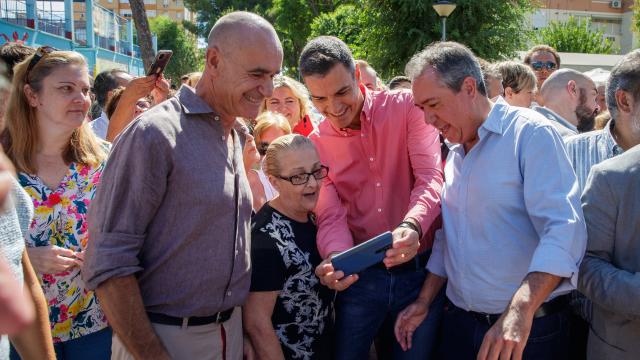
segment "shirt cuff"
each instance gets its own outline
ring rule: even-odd
[[[88,290],[95,290],[100,284],[113,277],[123,277],[137,273],[143,269],[139,264],[138,256],[146,235],[135,235],[120,233],[93,233],[89,243],[85,261],[82,270],[82,277]]]
[[[566,250],[554,244],[549,244],[541,243],[537,248],[533,256],[529,269],[529,273],[534,272],[539,272],[546,273],[568,279],[573,288],[577,288],[578,270],[580,259],[576,259]]]
[[[427,263],[426,267],[428,271],[440,277],[447,278],[445,265],[444,262],[444,246],[445,246],[443,237],[444,235],[442,228],[435,233],[435,237],[431,255]]]

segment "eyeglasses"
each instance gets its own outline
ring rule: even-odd
[[[260,142],[257,146],[258,153],[262,156],[265,156],[268,148],[270,144],[267,142]]]
[[[544,68],[545,68],[550,71],[551,70],[555,70],[557,66],[556,62],[550,61],[545,62],[540,61],[531,63],[531,67],[536,71],[540,71]]]
[[[29,80],[28,79],[28,76],[30,72],[43,57],[50,53],[58,50],[50,46],[43,46],[38,48],[30,61],[25,74],[25,79]]]
[[[294,185],[303,185],[308,183],[310,176],[313,176],[316,180],[320,180],[325,178],[328,176],[329,168],[325,166],[321,166],[320,168],[310,173],[303,173],[295,175],[288,177],[276,176],[282,179],[290,182]]]

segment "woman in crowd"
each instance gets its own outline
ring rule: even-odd
[[[120,87],[113,91],[111,98],[107,102],[105,108],[105,112],[108,118],[112,118],[120,101],[123,96],[126,98],[126,92],[124,87]],[[130,120],[132,120],[150,108],[151,104],[150,100],[146,97],[142,97],[137,99],[134,105],[130,107],[130,111],[132,116]]]
[[[263,170],[263,158],[270,143],[280,137],[291,133],[291,129],[286,118],[280,114],[269,112],[264,112],[256,118],[257,123],[253,131],[253,137],[249,136],[245,144],[244,154],[244,160],[245,168],[252,192],[253,200],[253,208],[256,212],[260,210],[265,203],[277,196],[277,191],[269,181]]]
[[[321,182],[328,174],[328,168],[321,164],[315,148],[309,139],[296,133],[278,138],[269,146],[265,158],[265,169],[270,181],[279,192],[278,196],[264,205],[254,218],[252,229],[251,258],[253,266],[250,293],[243,310],[244,326],[257,357],[273,359],[325,359],[331,357],[331,319],[333,292],[320,284],[314,272],[321,259],[316,247],[316,235],[317,229],[312,211],[316,205]]]
[[[110,359],[111,333],[104,315],[93,292],[86,290],[80,274],[88,239],[86,214],[96,190],[108,151],[107,144],[98,139],[84,121],[90,106],[90,87],[87,63],[81,54],[44,47],[15,67],[15,75],[8,110],[6,128],[2,136],[5,151],[16,168],[19,182],[30,196],[35,208],[35,217],[29,228],[26,241],[29,258],[40,278],[49,307],[50,321],[55,351],[58,359]]]
[[[279,113],[285,116],[289,122],[292,132],[307,136],[314,130],[314,126],[310,116],[310,104],[308,91],[301,83],[289,77],[280,75],[274,78],[274,88],[272,96],[264,100],[260,111],[270,111]]]
[[[502,82],[504,89],[504,98],[509,105],[529,108],[534,99],[536,88],[536,76],[530,68],[524,64],[511,61],[507,61],[496,64],[496,68],[500,73],[502,77]]]

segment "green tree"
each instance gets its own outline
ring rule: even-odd
[[[411,56],[432,42],[441,39],[441,23],[430,2],[411,0],[357,0],[353,7],[339,8],[324,17],[319,17],[314,20],[312,36],[328,33],[339,36],[344,35],[348,37],[346,41],[353,49],[356,57],[361,57],[369,61],[384,78],[388,78],[403,73],[404,66]],[[457,7],[447,20],[447,39],[463,43],[470,47],[477,55],[490,60],[512,57],[517,50],[525,48],[529,35],[526,25],[527,14],[534,10],[534,0],[456,0]]]
[[[587,53],[594,54],[611,54],[617,51],[612,40],[606,39],[602,30],[595,30],[591,29],[591,18],[579,20],[571,16],[566,22],[558,21],[550,22],[548,26],[540,30],[536,37],[537,42],[549,45],[561,52]]]
[[[207,37],[211,29],[219,17],[233,10],[242,10],[251,11],[260,14],[264,14],[271,5],[271,0],[185,0],[184,3],[186,8],[196,13],[197,24],[189,23],[185,26],[191,31],[197,30],[198,34],[203,37]]]
[[[158,49],[169,49],[173,51],[173,55],[164,72],[165,76],[171,79],[174,83],[179,82],[180,76],[187,73],[201,70],[203,66],[203,58],[197,48],[196,36],[186,30],[181,23],[173,21],[167,17],[161,16],[149,20],[151,29],[157,36]]]

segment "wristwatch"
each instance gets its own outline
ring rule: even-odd
[[[422,240],[422,233],[418,226],[417,226],[413,223],[409,221],[403,221],[397,226],[399,227],[408,228],[413,230],[417,232],[420,240],[421,238]]]

